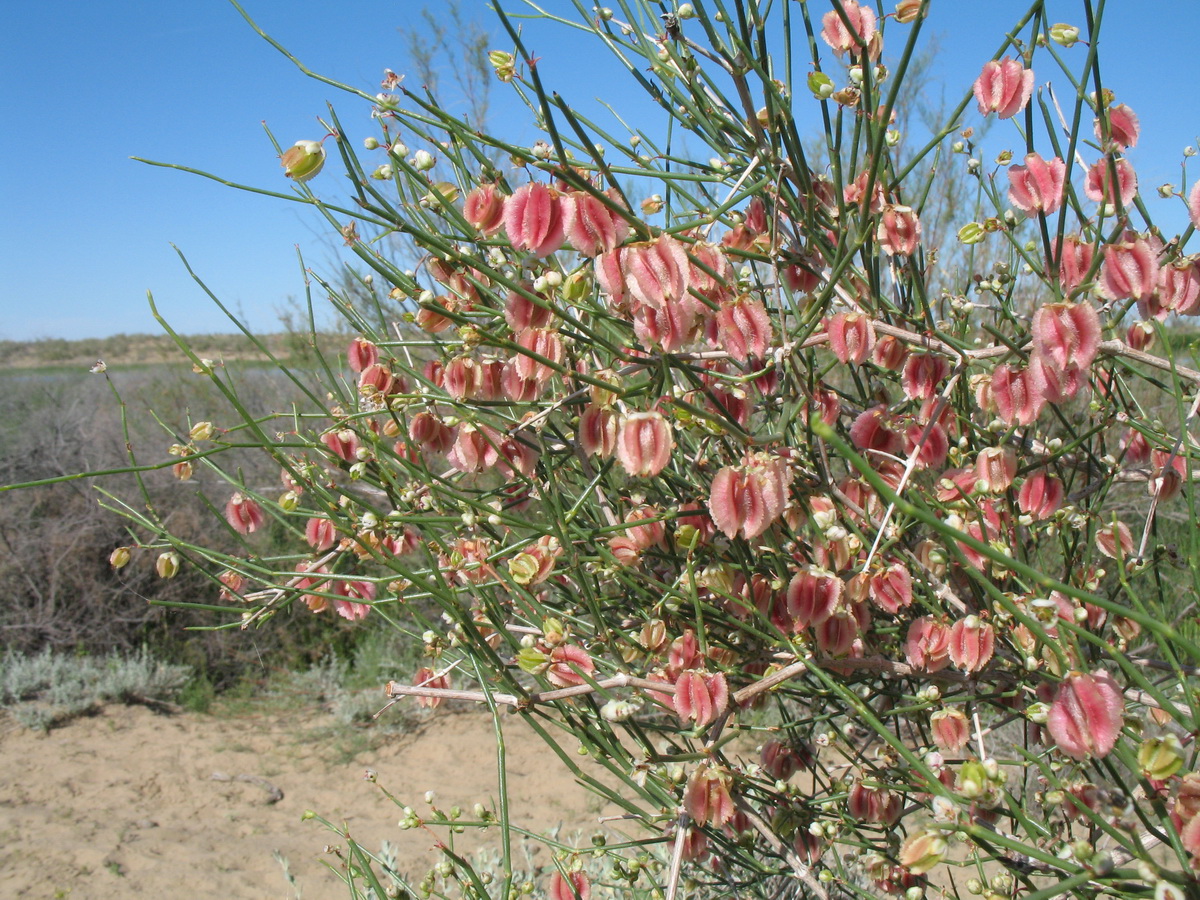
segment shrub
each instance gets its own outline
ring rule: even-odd
[[[197,567],[215,583],[208,607],[249,629],[298,607],[353,622],[374,617],[421,638],[427,659],[388,694],[431,705],[452,697],[484,707],[581,746],[580,757],[548,745],[581,781],[626,810],[625,838],[578,848],[551,840],[559,869],[534,889],[562,899],[606,888],[619,894],[779,896],[783,878],[808,895],[919,893],[931,882],[994,896],[1193,894],[1199,845],[1193,676],[1200,657],[1177,596],[1198,586],[1190,423],[1199,375],[1168,341],[1168,319],[1200,310],[1200,271],[1184,249],[1194,227],[1168,241],[1154,225],[1125,150],[1138,139],[1138,119],[1111,96],[1096,60],[1101,17],[1085,2],[1086,29],[1054,24],[1036,1],[922,147],[903,151],[912,122],[894,120],[928,3],[904,0],[887,16],[853,0],[832,0],[827,8],[737,0],[671,12],[632,2],[570,22],[619,55],[673,128],[608,132],[546,88],[514,22],[500,14],[513,48],[489,54],[497,75],[535,111],[546,138],[528,148],[481,129],[387,73],[381,94],[347,86],[374,122],[362,156],[331,109],[329,134],[308,136],[281,154],[295,196],[336,226],[363,267],[356,301],[329,282],[320,285],[358,336],[311,381],[293,376],[306,401],[268,417],[245,414],[234,378],[179,342],[198,372],[229,400],[229,414],[180,443],[181,460],[228,482],[210,498],[221,541],[241,543],[239,554],[178,538],[154,508],[123,507],[164,578]],[[469,817],[404,810],[404,827],[499,827],[500,871],[489,881],[452,850],[424,881],[386,871],[419,894],[513,897],[513,825],[503,778],[497,800]],[[235,451],[265,453],[282,471],[279,489],[249,483],[224,458]],[[349,838],[347,880],[383,896],[379,863]],[[934,246],[921,221],[928,203],[952,210],[955,226]],[[380,236],[402,235],[422,264],[408,271],[380,251]],[[1200,188],[1162,187],[1200,225]],[[818,110],[824,127],[812,145],[796,124],[801,107]],[[350,199],[329,186],[332,168],[345,168]],[[579,868],[589,852],[608,863],[594,879]],[[986,145],[966,122],[997,122]],[[291,549],[264,553],[266,535]]]
[[[47,650],[35,655],[25,655],[9,651],[0,658],[0,706],[28,727],[46,730],[61,722],[92,711],[106,703],[139,703],[153,706],[175,700],[190,678],[191,668],[154,660],[146,650],[127,655],[113,653],[105,657],[74,656]]]

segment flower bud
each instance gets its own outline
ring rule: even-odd
[[[961,243],[970,245],[980,243],[986,236],[986,231],[983,225],[975,222],[972,222],[965,225],[958,231],[957,235],[958,239]]]
[[[908,24],[916,20],[921,11],[922,4],[922,0],[899,0],[896,6],[894,16],[895,21],[900,24]]]
[[[534,579],[540,567],[539,561],[529,553],[519,553],[509,561],[508,567],[510,576],[515,583],[524,586],[529,585]]]
[[[307,181],[319,173],[325,162],[325,151],[320,141],[298,141],[294,146],[283,153],[281,157],[281,163],[285,170],[285,175],[299,183]]]
[[[125,546],[115,548],[110,554],[109,559],[110,566],[114,569],[120,569],[127,565],[131,559],[131,552],[129,547]]]
[[[427,151],[422,149],[417,151],[414,155],[412,161],[412,167],[418,171],[430,171],[436,164],[436,159]]]
[[[159,577],[166,579],[173,578],[178,573],[181,563],[181,557],[176,551],[168,551],[159,555],[156,561],[156,571]]]
[[[504,51],[494,50],[488,53],[488,59],[494,70],[498,79],[504,83],[510,83],[516,76],[516,67],[514,55]]]
[[[1180,739],[1175,734],[1169,734],[1164,737],[1148,739],[1141,744],[1138,751],[1138,763],[1144,775],[1150,779],[1163,781],[1174,775],[1182,768],[1184,752]]]
[[[1058,23],[1050,27],[1049,33],[1051,40],[1064,47],[1069,48],[1073,46],[1079,40],[1080,30],[1078,27],[1063,23]]]
[[[807,79],[807,84],[816,99],[821,100],[828,99],[834,92],[834,84],[831,78],[823,72],[815,71],[810,73]]]
[[[206,441],[211,439],[215,432],[215,428],[211,422],[206,421],[195,424],[190,430],[189,435],[191,440],[202,441]]]
[[[899,856],[899,863],[915,875],[925,874],[940,863],[948,850],[948,844],[945,838],[936,832],[929,830],[915,832],[902,844]]]

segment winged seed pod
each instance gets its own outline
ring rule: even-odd
[[[980,114],[987,115],[994,112],[1001,119],[1011,118],[1026,107],[1032,94],[1034,74],[1032,70],[1025,69],[1019,61],[1005,57],[1000,60],[993,60],[985,64],[980,75],[975,81],[973,89]]]
[[[1048,731],[1058,748],[1074,759],[1081,760],[1089,757],[1100,758],[1108,755],[1115,747],[1123,722],[1124,700],[1121,690],[1113,678],[1105,672],[1098,670],[1090,674],[1075,672],[1068,675],[1057,689],[1049,711],[1047,722]]]

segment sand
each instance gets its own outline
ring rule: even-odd
[[[400,846],[400,869],[419,879],[436,859],[430,832],[397,828],[402,811],[379,790],[383,787],[420,814],[429,811],[423,794],[432,789],[442,810],[457,804],[469,812],[477,800],[488,804],[498,791],[491,718],[478,713],[437,710],[410,732],[351,755],[331,736],[329,715],[317,712],[239,716],[159,713],[142,707],[109,706],[95,716],[77,719],[45,733],[30,731],[9,718],[0,723],[0,898],[126,898],[133,897],[296,898],[274,853],[283,854],[305,900],[349,897],[349,891],[324,864],[340,865],[338,857],[324,848],[344,846],[340,838],[315,820],[302,821],[305,810],[314,810],[336,824],[345,822],[355,839],[375,852],[385,839]],[[575,782],[561,761],[516,719],[506,726],[511,802],[516,822],[539,833],[561,825],[565,833],[596,830],[598,817],[610,812]],[[497,829],[459,836],[457,848],[469,851],[497,844]],[[363,777],[367,768],[377,773],[377,784]],[[283,792],[275,803],[272,788]]]

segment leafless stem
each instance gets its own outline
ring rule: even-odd
[[[391,681],[384,688],[385,695],[391,698],[415,696],[486,703],[489,699],[497,704],[521,708],[594,693],[612,688],[628,687],[665,694],[675,694],[675,686],[667,682],[660,682],[623,674],[619,674],[590,684],[583,684],[547,691],[532,692],[525,696],[503,693],[493,693],[428,687],[423,685],[409,685]]]

